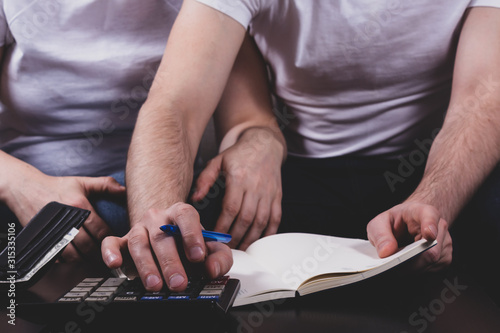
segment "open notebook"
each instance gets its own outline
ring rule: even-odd
[[[303,295],[356,282],[383,272],[409,259],[435,245],[436,241],[419,240],[401,249],[395,254],[386,258],[379,258],[375,248],[369,241],[361,239],[353,239],[322,235],[301,233],[285,233],[265,237],[255,242],[245,251],[233,250],[234,263],[228,275],[241,281],[241,287],[233,306],[236,306],[283,298],[290,298],[299,295]]]

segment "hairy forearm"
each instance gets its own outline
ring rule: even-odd
[[[162,112],[155,112],[155,107],[146,103],[141,111],[130,147],[126,173],[126,177],[128,192],[128,201],[131,224],[137,223],[147,210],[152,207],[160,209],[169,207],[176,202],[184,201],[187,196],[193,175],[192,167],[194,159],[192,145],[189,141],[182,119]]]
[[[462,30],[456,58],[451,98],[445,121],[442,129],[436,138],[430,151],[427,166],[421,183],[410,198],[434,205],[448,222],[452,223],[464,206],[498,162],[500,158],[500,70],[498,66],[498,60],[500,56],[500,21],[500,10],[488,8],[475,8],[469,12]]]
[[[422,181],[410,199],[424,202],[433,205],[440,210],[443,217],[451,224],[465,205],[498,162],[500,158],[500,118],[497,114],[500,110],[492,106],[488,109],[482,108],[482,112],[465,114],[458,114],[448,119],[436,139],[430,151],[427,165]]]
[[[185,201],[191,184],[194,160],[203,132],[218,103],[245,33],[245,29],[234,20],[221,16],[218,12],[195,1],[185,0],[170,35],[164,55],[147,100],[139,114],[128,157],[126,177],[128,190],[128,201],[131,224],[137,223],[150,208],[161,209],[167,208],[176,202]]]

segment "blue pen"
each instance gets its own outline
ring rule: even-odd
[[[221,233],[202,230],[202,234],[204,238],[205,241],[214,241],[223,243],[227,243],[231,241],[232,236],[228,234]],[[179,227],[175,225],[164,225],[160,227],[162,231],[171,236],[176,236],[181,234]]]

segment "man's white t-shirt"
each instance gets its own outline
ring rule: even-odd
[[[282,122],[290,155],[320,158],[349,155],[394,157],[411,152],[417,140],[429,140],[441,126],[449,101],[455,53],[464,14],[470,6],[500,6],[500,0],[424,0],[416,1],[394,0],[337,0],[333,1],[291,0],[196,0],[228,15],[249,29],[269,66],[273,81],[274,93],[287,106],[279,117]]]
[[[92,176],[107,175],[124,169],[128,147],[138,111],[145,99],[164,51],[171,28],[183,0],[0,0],[0,44],[4,49],[0,88],[0,149],[31,164],[49,175],[81,175]]]

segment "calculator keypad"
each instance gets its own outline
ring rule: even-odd
[[[106,279],[102,278],[87,278],[83,280],[57,301],[61,303],[66,302],[74,303],[79,302],[135,302],[142,301],[146,302],[157,301],[181,301],[208,300],[217,301],[222,295],[229,280],[228,276],[213,280],[205,280],[189,281],[187,289],[182,292],[172,292],[165,287],[160,292],[149,292],[145,290],[139,278],[133,280],[129,280],[125,278],[119,278],[111,277]]]

